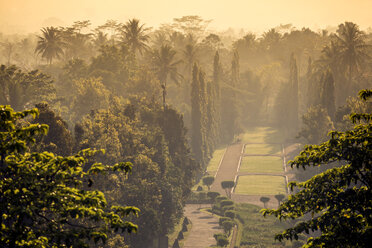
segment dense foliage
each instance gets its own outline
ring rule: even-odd
[[[101,241],[105,242],[109,234],[114,231],[123,231],[132,232],[137,230],[137,226],[123,218],[132,213],[137,215],[140,210],[136,207],[108,205],[104,195],[101,191],[89,189],[92,183],[91,175],[104,172],[117,171],[130,172],[133,164],[120,162],[112,166],[92,161],[91,158],[100,151],[85,149],[73,156],[61,157],[48,152],[36,153],[30,153],[29,148],[34,143],[37,136],[46,134],[49,126],[42,124],[28,124],[26,118],[31,115],[35,116],[39,115],[37,109],[20,112],[15,112],[8,106],[1,105],[0,110],[0,134],[1,138],[0,149],[0,202],[1,216],[0,243],[1,247],[88,247],[90,241],[96,242]]]
[[[302,167],[319,166],[336,162],[341,165],[328,170],[311,178],[307,181],[301,183],[295,182],[290,183],[291,189],[297,188],[299,192],[289,196],[287,200],[283,202],[277,210],[264,210],[263,215],[272,214],[281,219],[295,219],[305,216],[305,220],[299,222],[293,227],[276,236],[277,240],[290,239],[297,239],[300,233],[310,234],[306,247],[366,247],[370,244],[372,235],[371,230],[371,213],[372,209],[371,186],[371,159],[372,115],[368,113],[351,114],[353,122],[360,122],[350,130],[343,132],[336,131],[330,132],[330,139],[322,144],[305,146],[304,150],[290,163],[292,167]],[[367,99],[371,96],[371,91],[367,90],[360,93],[362,98]],[[319,235],[313,233],[320,230]]]
[[[315,143],[326,140],[325,134],[334,127],[348,130],[354,126],[344,118],[352,112],[371,112],[371,104],[349,97],[359,90],[370,87],[372,82],[370,60],[371,33],[362,32],[356,24],[349,22],[341,23],[335,33],[330,33],[326,30],[315,32],[307,28],[298,29],[289,24],[277,26],[265,32],[259,37],[251,33],[237,34],[232,30],[211,32],[207,29],[209,22],[198,16],[185,16],[153,29],[135,18],[122,23],[113,19],[93,29],[89,20],[79,21],[64,27],[43,27],[39,35],[32,34],[15,36],[0,33],[0,63],[7,64],[0,67],[0,104],[10,105],[17,111],[37,106],[41,114],[30,123],[48,124],[49,130],[48,135],[35,137],[37,143],[30,148],[29,152],[51,152],[60,156],[71,156],[85,148],[106,149],[106,154],[96,153],[93,160],[105,164],[115,164],[121,161],[127,161],[135,164],[131,177],[119,172],[88,176],[93,183],[91,189],[103,191],[107,200],[107,206],[128,204],[137,206],[142,210],[135,221],[140,227],[138,234],[126,236],[126,243],[134,247],[148,247],[162,245],[182,214],[182,209],[194,183],[203,176],[203,172],[216,147],[240,140],[237,135],[247,127],[263,123],[278,126],[288,137],[295,137],[300,130],[300,138],[305,142]],[[106,247],[120,247],[124,246],[123,235],[109,236]],[[200,199],[207,199],[205,192],[199,192]]]

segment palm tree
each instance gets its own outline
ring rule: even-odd
[[[103,31],[97,31],[94,36],[93,43],[96,48],[99,48],[104,45],[108,43],[108,36],[107,34],[102,32]]]
[[[279,42],[282,37],[282,35],[273,28],[263,34],[262,38],[261,43],[267,51],[268,50],[272,50],[277,46]]]
[[[105,31],[110,33],[110,37],[109,38],[112,45],[115,45],[117,36],[117,33],[120,28],[120,24],[115,20],[109,20],[103,25],[99,26],[96,28],[96,32],[101,32]]]
[[[137,51],[139,51],[142,55],[142,51],[146,49],[148,47],[146,43],[149,39],[149,35],[145,33],[150,29],[144,27],[144,24],[140,25],[139,20],[137,19],[132,19],[128,21],[127,22],[127,23],[123,25],[122,38],[124,43],[125,42],[130,47],[133,53]]]
[[[322,54],[316,65],[317,65],[322,68],[320,70],[324,70],[329,67],[332,69],[333,73],[337,73],[340,65],[339,54],[340,56],[340,47],[334,42],[336,41],[331,41],[329,45],[325,46],[322,50]]]
[[[169,45],[162,45],[159,50],[155,50],[153,55],[154,63],[155,68],[158,76],[159,81],[160,81],[163,93],[163,106],[166,110],[166,89],[168,78],[169,78],[178,84],[180,78],[183,76],[178,72],[178,65],[183,61],[177,60],[176,55],[176,51],[172,49]]]
[[[366,36],[364,32],[359,29],[358,25],[351,22],[346,22],[339,25],[337,32],[335,36],[337,42],[340,49],[340,61],[346,68],[348,72],[348,78],[350,84],[354,73],[358,71],[366,61],[369,57],[366,50],[370,46],[365,43]]]
[[[50,65],[52,62],[53,58],[60,58],[60,57],[63,53],[63,47],[65,44],[63,40],[60,32],[57,28],[53,27],[49,27],[41,29],[42,33],[42,36],[38,36],[39,39],[35,51],[37,54],[41,54],[43,58],[45,58],[48,62]]]

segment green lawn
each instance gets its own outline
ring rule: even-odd
[[[245,147],[244,153],[247,154],[257,154],[264,155],[264,154],[281,155],[282,153],[282,149],[281,145],[277,144],[246,144]]]
[[[221,149],[216,149],[213,154],[211,159],[208,164],[207,169],[207,174],[211,176],[215,176],[215,174],[217,171],[221,160],[223,156],[226,149],[227,148],[223,148]],[[208,190],[207,187],[203,185],[202,180],[200,180],[197,184],[193,186],[192,190],[195,192],[198,186],[202,186],[203,190]]]
[[[240,168],[240,172],[257,173],[282,173],[283,171],[283,164],[282,159],[281,157],[271,156],[244,156],[242,159]]]
[[[246,143],[283,143],[285,136],[284,138],[284,133],[279,131],[279,130],[269,127],[254,127],[256,128],[251,128],[249,129],[243,134],[240,137],[241,142]]]
[[[242,223],[239,224],[239,233],[240,233],[238,241],[235,245],[241,248],[256,247],[301,247],[299,246],[293,246],[292,242],[288,241],[284,241],[283,243],[274,240],[275,234],[280,233],[286,229],[290,227],[289,223],[282,221],[282,222],[273,216],[264,217],[259,212],[261,208],[257,206],[249,204],[243,203],[236,205],[236,210]],[[305,242],[293,241],[298,245]]]
[[[257,195],[267,195],[286,194],[286,187],[285,178],[281,176],[275,176],[253,175],[248,175],[246,176],[239,176],[237,184],[235,191],[236,194]]]
[[[216,172],[218,169],[219,164],[226,149],[227,148],[224,148],[220,149],[216,149],[213,154],[211,159],[208,164],[207,169],[208,174],[212,176],[214,176]]]

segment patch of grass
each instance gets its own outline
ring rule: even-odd
[[[263,217],[261,213],[259,213],[260,207],[249,204],[244,203],[236,205],[236,210],[239,216],[239,221],[243,224],[238,227],[243,229],[242,234],[238,241],[235,245],[242,248],[255,247],[282,247],[285,245],[290,245],[290,242],[284,242],[283,244],[279,242],[274,240],[275,234],[280,233],[285,229],[291,227],[289,223],[282,221],[281,223],[276,217],[272,216]]]
[[[237,184],[235,191],[236,194],[257,195],[267,195],[286,194],[286,187],[285,178],[281,176],[275,176],[253,175],[249,175],[247,176],[239,176]]]
[[[282,153],[282,149],[281,145],[277,144],[246,144],[245,147],[244,153],[249,155],[254,154],[264,155],[268,154],[273,155],[281,155]]]
[[[244,134],[243,134],[239,137],[242,143],[283,143],[285,137],[284,133],[279,131],[279,130],[269,127],[256,127],[248,129]]]
[[[221,148],[223,149],[216,149],[213,154],[211,159],[208,164],[207,169],[208,174],[212,176],[214,176],[217,170],[221,160],[225,152],[226,148]]]
[[[225,146],[224,148],[218,149],[215,150],[208,164],[206,171],[207,171],[207,175],[214,176],[216,176],[215,175],[217,171],[221,160],[225,152],[226,148]],[[192,190],[195,191],[196,191],[198,186],[201,186],[203,189],[203,191],[208,191],[208,190],[207,186],[203,185],[203,183],[201,179],[197,184],[193,186]]]
[[[271,156],[246,156],[242,158],[240,169],[240,172],[257,173],[282,173],[283,171],[283,162],[281,157]]]

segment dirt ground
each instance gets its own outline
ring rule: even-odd
[[[200,204],[188,204],[185,208],[185,216],[187,216],[192,223],[192,227],[184,243],[183,248],[204,248],[217,244],[213,236],[213,235],[220,232],[224,232],[220,228],[218,222],[218,218],[208,213],[199,210]],[[210,207],[210,205],[202,205],[202,207]]]

